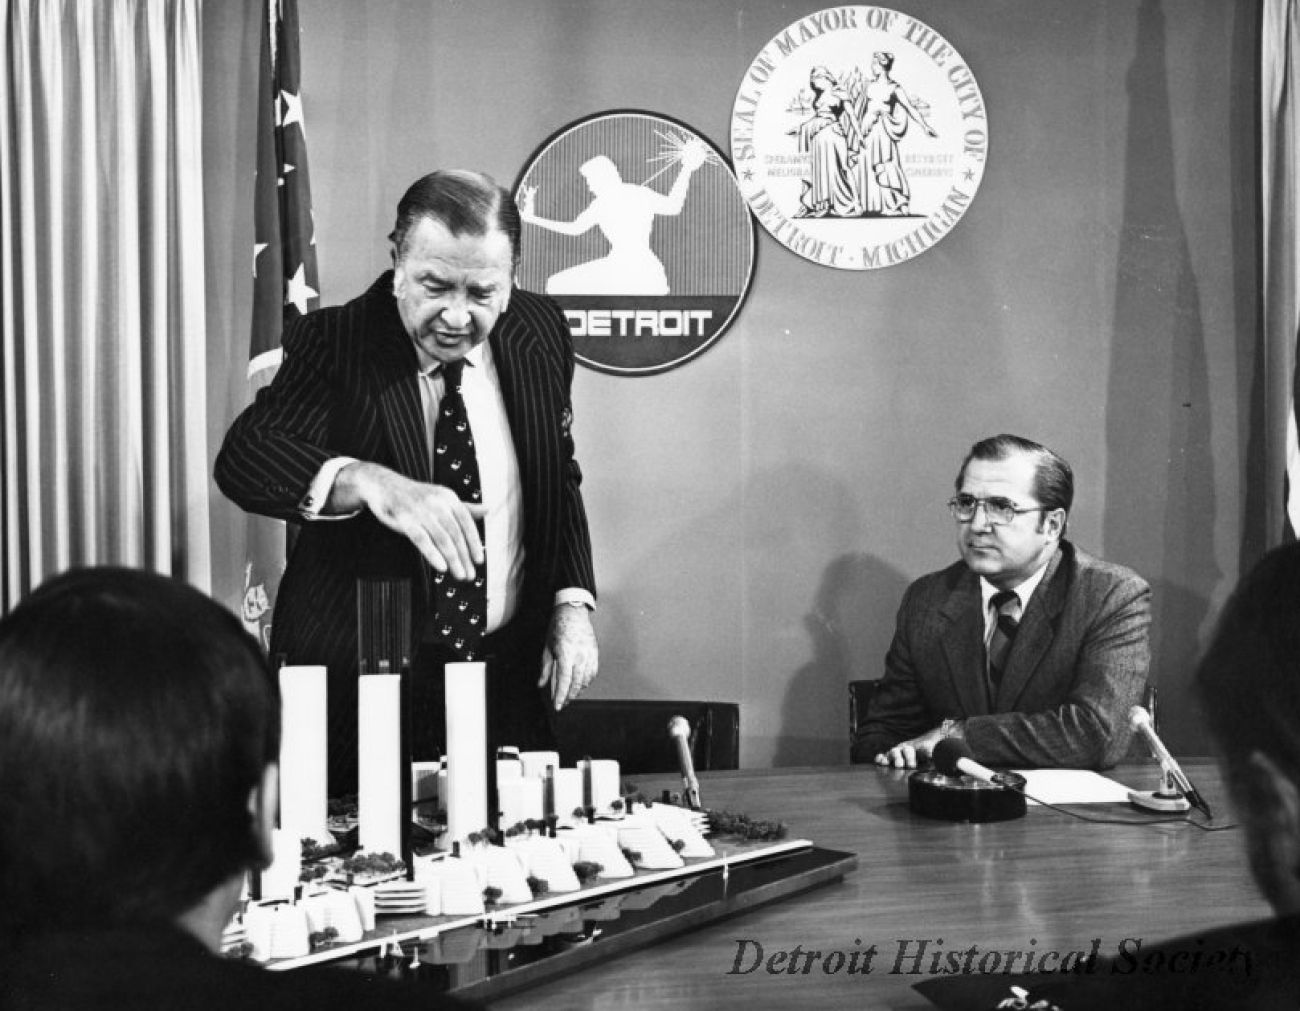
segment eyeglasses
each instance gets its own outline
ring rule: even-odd
[[[979,507],[983,506],[988,522],[992,525],[1004,525],[1013,522],[1016,516],[1023,513],[1044,511],[1047,507],[1040,506],[1020,508],[1010,499],[999,496],[980,498],[967,494],[958,494],[948,501],[948,506],[954,518],[960,522],[969,522],[973,520]]]

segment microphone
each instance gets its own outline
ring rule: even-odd
[[[1150,715],[1146,709],[1139,705],[1135,705],[1130,709],[1129,720],[1131,728],[1142,735],[1146,741],[1152,754],[1159,762],[1166,775],[1193,806],[1204,813],[1207,818],[1212,820],[1214,816],[1209,806],[1194,787],[1175,759],[1170,754],[1154,730]]]
[[[698,780],[695,773],[689,742],[690,723],[683,716],[674,716],[669,720],[668,731],[675,742],[682,776],[685,799],[692,810],[701,810],[701,806]]]
[[[964,774],[991,785],[1006,789],[1012,785],[1006,777],[980,764],[973,759],[971,750],[965,741],[958,738],[948,737],[939,741],[933,749],[932,760],[937,770],[947,776],[957,776]]]

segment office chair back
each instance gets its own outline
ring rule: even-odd
[[[576,700],[555,716],[554,725],[562,765],[571,766],[584,757],[618,759],[622,775],[676,772],[680,769],[676,745],[668,732],[669,721],[675,716],[685,717],[691,727],[689,742],[696,772],[739,768],[739,704],[707,701],[613,700]]]

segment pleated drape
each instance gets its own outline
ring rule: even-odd
[[[206,591],[210,583],[204,366],[205,345],[199,0],[7,0],[0,48],[6,61],[0,91],[0,612],[44,579],[70,566],[104,563],[137,566],[180,576]]]
[[[1262,320],[1264,339],[1265,478],[1268,492],[1265,504],[1268,543],[1272,544],[1300,530],[1300,438],[1297,434],[1296,351],[1300,328],[1300,246],[1297,233],[1298,181],[1300,129],[1296,72],[1300,71],[1297,49],[1300,39],[1295,0],[1262,0],[1260,145],[1262,258]]]

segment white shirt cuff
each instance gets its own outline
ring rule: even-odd
[[[568,604],[583,604],[592,612],[595,608],[595,598],[589,591],[578,587],[559,590],[555,595],[554,606],[560,606]]]
[[[325,462],[309,486],[306,494],[300,502],[298,507],[300,515],[306,520],[335,520],[352,518],[360,513],[360,509],[344,514],[334,514],[322,515],[321,511],[327,502],[334,483],[340,471],[349,464],[356,462],[355,458],[345,457],[335,457]]]

